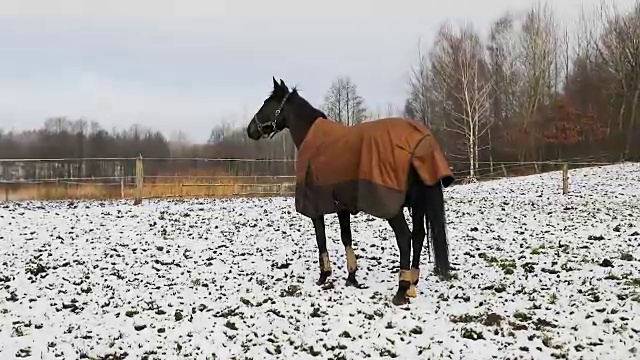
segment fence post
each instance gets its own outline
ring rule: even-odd
[[[140,153],[137,159],[136,157],[136,186],[134,196],[134,205],[138,205],[142,203],[143,187],[143,163],[142,156]]]
[[[121,178],[120,185],[121,195],[121,199],[123,199],[123,201],[125,197],[124,182],[124,178]]]
[[[8,202],[9,200],[9,185],[7,182],[5,185],[5,201]]]
[[[562,174],[562,185],[563,193],[565,196],[568,192],[568,165],[566,162],[564,165],[563,163]]]

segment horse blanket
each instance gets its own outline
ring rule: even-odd
[[[397,118],[386,118],[362,123],[352,126],[347,126],[328,119],[318,118],[312,125],[300,147],[297,162],[295,198],[296,211],[306,216],[311,217],[347,210],[354,214],[360,211],[382,218],[390,218],[400,210],[405,201],[409,171],[412,164],[420,178],[428,185],[435,185],[441,180],[443,187],[447,187],[455,180],[438,143],[426,126],[411,119]]]

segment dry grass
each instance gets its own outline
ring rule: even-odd
[[[143,186],[143,198],[188,197],[217,197],[289,195],[293,190],[293,185],[281,185],[282,179],[269,177],[265,178],[247,177],[235,178],[231,177],[221,178],[208,178],[187,177],[176,179],[158,179],[152,182],[146,181]],[[6,184],[0,185],[0,200],[50,200],[83,199],[105,200],[109,199],[134,198],[134,184],[127,184],[123,187],[119,184],[67,183],[45,183],[43,184]]]
[[[143,189],[143,198],[200,197],[276,196],[283,195],[290,195],[295,191],[294,179],[287,179],[265,176],[237,176],[227,175],[219,169],[186,169],[181,174],[167,173],[157,177],[145,178]],[[135,185],[131,183],[122,186],[120,184],[68,183],[59,183],[25,184],[0,184],[0,201],[7,200],[51,200],[84,199],[104,200],[109,199],[134,199]],[[539,173],[538,169],[530,165],[509,166],[505,175],[501,168],[497,168],[495,173],[485,175],[480,177],[478,181],[490,180],[506,177],[515,177]],[[462,184],[465,176],[458,174],[456,184]],[[289,183],[282,186],[283,181]]]

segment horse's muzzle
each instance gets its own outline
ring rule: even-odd
[[[255,121],[251,121],[248,126],[247,129],[247,135],[250,139],[254,140],[258,140],[261,138],[261,134]]]

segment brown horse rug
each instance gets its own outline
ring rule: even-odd
[[[410,164],[413,164],[421,179],[428,185],[434,185],[441,180],[443,187],[447,187],[455,180],[438,143],[426,126],[413,120],[401,118],[387,118],[366,122],[352,126],[347,126],[328,119],[318,118],[313,124],[299,150],[297,165],[295,197],[296,209],[300,214],[312,217],[348,209],[352,214],[362,211],[381,218],[390,218],[396,214],[404,204]]]

